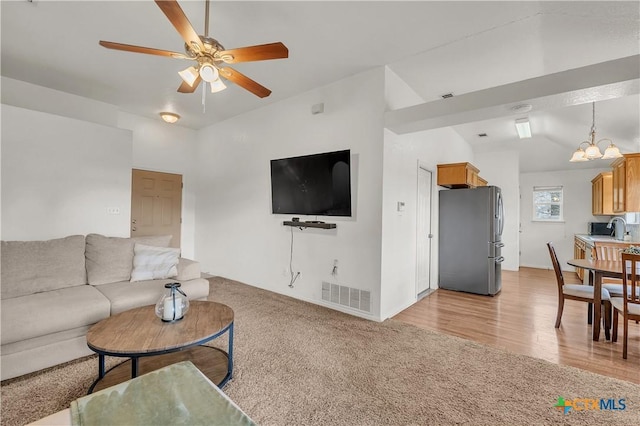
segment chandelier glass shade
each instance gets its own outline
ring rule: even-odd
[[[579,162],[588,161],[596,159],[612,159],[622,157],[622,155],[616,145],[609,139],[603,139],[596,141],[595,114],[595,102],[592,103],[592,109],[593,119],[590,134],[590,140],[581,142],[577,150],[573,154],[569,162]],[[609,144],[605,150],[604,155],[603,155],[598,145],[602,142],[608,142]],[[582,148],[586,145],[586,148]]]

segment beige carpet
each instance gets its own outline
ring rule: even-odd
[[[381,324],[360,319],[225,279],[211,278],[211,299],[228,304],[235,310],[235,363],[234,378],[224,390],[248,415],[261,425],[446,425],[614,424],[623,425],[640,424],[640,387],[633,384],[532,358],[509,353],[457,338],[426,331],[391,320]],[[67,407],[72,400],[84,395],[95,374],[96,362],[94,357],[66,364],[35,375],[2,382],[2,425],[24,424]],[[564,414],[554,406],[559,396],[566,398],[625,398],[627,408],[623,411],[575,411]]]

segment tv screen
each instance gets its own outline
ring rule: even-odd
[[[271,160],[272,212],[278,214],[291,214],[333,216],[351,216],[350,156],[350,150],[338,151],[290,158]]]

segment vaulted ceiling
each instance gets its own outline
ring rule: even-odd
[[[115,105],[123,111],[158,119],[158,112],[169,109],[182,115],[181,125],[197,129],[375,67],[388,66],[426,102],[447,102],[440,97],[448,93],[458,96],[634,55],[640,54],[640,2],[576,2],[388,1],[279,2],[261,1],[211,2],[209,34],[227,49],[280,41],[289,48],[289,59],[235,64],[234,68],[274,91],[264,100],[231,83],[226,91],[207,94],[204,108],[202,89],[193,94],[176,93],[181,81],[177,73],[189,65],[185,60],[108,50],[98,45],[99,39],[182,52],[185,44],[154,1],[81,1],[25,0],[1,2],[1,73],[5,76]],[[477,150],[520,150],[522,171],[566,169],[570,167],[606,167],[606,162],[569,165],[566,161],[579,142],[586,140],[591,124],[591,100],[596,100],[597,137],[613,139],[623,152],[640,152],[640,111],[637,80],[614,94],[595,91],[589,96],[546,106],[529,112],[534,138],[519,140],[515,134],[513,111],[489,120],[473,115],[452,127]],[[179,1],[197,32],[204,34],[204,1]]]

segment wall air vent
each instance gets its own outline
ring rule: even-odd
[[[371,312],[371,308],[370,291],[361,290],[341,285],[329,283],[322,281],[322,300],[332,303],[341,305],[367,312]]]
[[[478,134],[478,137],[486,137],[489,135],[486,133],[482,133]]]

